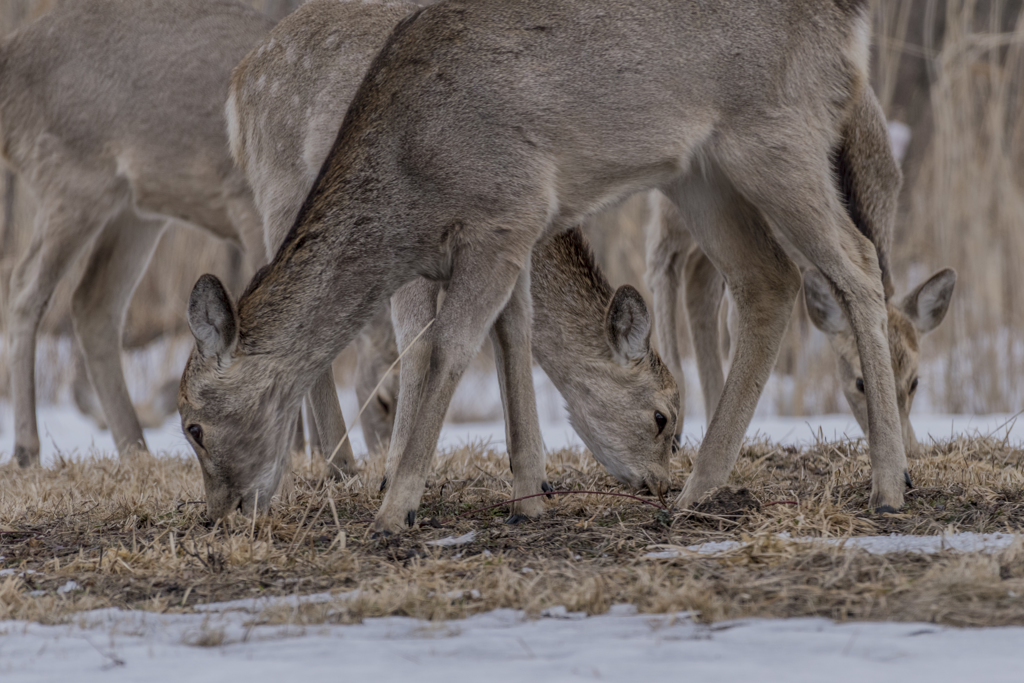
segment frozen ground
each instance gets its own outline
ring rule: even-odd
[[[1008,547],[1021,537],[1015,534],[1005,533],[992,533],[982,534],[971,532],[937,536],[914,536],[895,534],[887,536],[857,536],[846,538],[834,538],[792,537],[787,533],[779,534],[779,538],[791,543],[822,544],[847,548],[857,548],[876,555],[895,553],[911,553],[930,554],[948,551],[964,553],[992,553]],[[659,559],[683,557],[689,554],[713,554],[724,553],[744,547],[750,543],[738,541],[718,541],[683,547],[659,546],[664,549],[648,553],[644,557]]]
[[[161,615],[104,610],[81,615],[81,626],[49,626],[12,622],[0,625],[0,677],[5,681],[74,681],[78,683],[130,681],[244,681],[251,683],[312,680],[437,681],[689,680],[706,683],[743,681],[800,683],[885,681],[1020,681],[1024,657],[1024,627],[961,630],[921,623],[834,623],[825,619],[741,620],[702,626],[684,615],[637,615],[629,605],[621,605],[602,616],[583,618],[555,609],[549,617],[531,621],[511,610],[499,610],[455,622],[431,623],[398,617],[368,619],[361,625],[308,627],[246,626],[251,615],[239,609],[187,615]],[[201,640],[223,642],[218,648],[188,645]]]

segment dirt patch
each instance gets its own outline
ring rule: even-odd
[[[702,515],[715,517],[737,522],[753,513],[761,510],[761,504],[747,488],[736,489],[729,487],[721,487],[713,492],[696,506],[694,511]],[[790,501],[779,501],[775,504],[786,504]]]

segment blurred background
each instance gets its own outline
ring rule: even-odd
[[[942,267],[955,267],[959,276],[948,318],[923,344],[921,382],[915,412],[970,413],[1017,412],[1024,392],[1024,296],[1018,296],[1024,251],[1024,178],[1021,173],[1024,150],[1024,3],[1020,0],[874,0],[872,83],[890,121],[904,124],[911,133],[903,162],[904,181],[892,263],[899,297]],[[195,230],[177,227],[167,232],[131,306],[125,334],[126,370],[132,393],[140,399],[161,382],[178,374],[192,342],[183,315],[191,286],[204,271],[220,274],[239,292],[246,279],[239,250]],[[774,376],[757,408],[761,415],[800,415],[846,412],[827,341],[807,320],[801,302],[796,309]],[[646,200],[635,197],[585,226],[598,257],[613,284],[634,283],[651,300],[643,282]],[[39,399],[41,403],[67,401],[75,365],[68,306],[76,272],[64,280],[44,321],[38,353]],[[0,170],[0,323],[3,332],[10,273],[29,241],[35,202],[9,171]],[[47,11],[55,0],[4,0],[0,5],[0,32],[7,32]],[[687,366],[687,415],[704,416],[693,364]],[[252,0],[254,6],[278,19],[302,2],[295,0]],[[336,376],[342,385],[350,381],[354,363],[350,349],[336,363]],[[6,356],[0,351],[0,402],[9,397]],[[501,417],[500,401],[494,396],[497,415],[464,415],[464,420]],[[683,347],[689,356],[688,330],[679,329]],[[483,350],[480,365],[487,367],[490,351]]]

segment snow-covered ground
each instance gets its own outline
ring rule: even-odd
[[[945,551],[964,553],[991,553],[1004,549],[1022,538],[1018,535],[1009,533],[989,533],[983,534],[968,532],[934,536],[914,536],[895,534],[887,536],[858,536],[842,538],[793,537],[784,532],[777,537],[788,543],[807,544],[823,544],[827,546],[860,549],[874,555],[884,555],[892,553],[908,553],[933,554]],[[736,541],[715,541],[685,547],[657,546],[662,549],[644,554],[647,559],[669,559],[693,554],[710,555],[729,552],[748,546],[750,542]],[[434,541],[438,545],[444,541]]]
[[[74,681],[80,683],[130,681],[243,681],[255,683],[301,680],[446,681],[688,680],[707,683],[745,681],[799,683],[951,681],[1020,682],[1024,663],[1024,627],[963,630],[920,623],[834,623],[825,619],[741,620],[704,625],[693,622],[687,615],[637,615],[631,606],[621,604],[603,616],[587,617],[552,609],[549,617],[531,621],[513,610],[498,610],[456,622],[432,623],[399,617],[372,619],[352,626],[246,626],[251,615],[243,610],[212,611],[204,614],[164,615],[103,610],[82,615],[79,625],[55,626],[10,622],[0,625],[0,679],[6,681]],[[218,648],[189,645],[199,640],[223,642]]]

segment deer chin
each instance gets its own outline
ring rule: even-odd
[[[624,461],[620,455],[612,452],[597,443],[587,443],[587,447],[591,450],[595,458],[606,470],[612,476],[620,482],[638,490],[644,488],[646,481],[646,473],[639,471]]]

